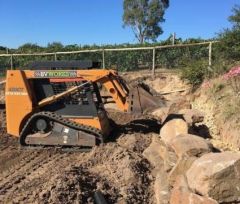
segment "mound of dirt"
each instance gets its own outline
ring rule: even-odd
[[[141,153],[150,145],[152,138],[153,135],[158,135],[155,133],[149,134],[137,133],[139,134],[134,133],[136,134],[124,134],[119,137],[117,141],[118,144],[123,147],[133,152]]]
[[[93,203],[93,196],[95,191],[101,191],[108,202],[113,203],[124,201],[128,203],[144,203],[149,201],[151,195],[149,188],[151,182],[149,174],[149,164],[139,155],[124,148],[112,143],[95,149],[88,155],[88,159],[85,161],[78,161],[67,169],[63,174],[59,174],[54,177],[47,183],[46,188],[37,199],[40,203],[72,203],[76,202],[85,203]]]

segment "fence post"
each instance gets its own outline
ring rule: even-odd
[[[155,54],[156,50],[157,49],[153,48],[153,55],[152,68],[152,76],[154,79],[155,73]]]
[[[172,45],[176,45],[175,44],[176,33],[174,33],[176,32],[172,33]]]
[[[57,53],[54,53],[54,60],[57,61]]]
[[[105,52],[103,48],[102,51],[102,68],[105,69]]]
[[[13,56],[12,54],[10,58],[11,70],[13,70]]]
[[[208,66],[209,64],[208,68],[211,72],[212,71],[211,66],[212,68],[212,42],[210,42],[209,45],[209,62]]]

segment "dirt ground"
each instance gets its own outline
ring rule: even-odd
[[[115,127],[116,130],[112,134],[111,140],[102,146],[94,148],[91,152],[86,153],[65,151],[57,149],[35,149],[21,148],[18,143],[17,139],[9,136],[2,132],[0,139],[0,203],[93,203],[93,196],[95,191],[101,191],[106,199],[110,203],[152,203],[152,183],[151,168],[149,164],[143,157],[141,153],[150,144],[152,135],[158,133],[159,129],[159,124],[154,120],[141,118],[137,120],[128,115],[112,112],[108,115],[116,122]]]
[[[93,197],[96,191],[100,191],[104,196],[108,203],[155,203],[155,199],[153,193],[154,177],[151,172],[151,167],[147,160],[143,157],[142,152],[149,146],[153,135],[159,135],[160,125],[158,121],[144,116],[138,117],[118,112],[115,110],[108,110],[109,117],[115,122],[114,130],[105,144],[101,146],[93,148],[90,152],[84,152],[64,150],[51,148],[39,149],[33,149],[20,147],[18,143],[18,139],[7,135],[3,130],[1,130],[0,141],[0,203],[94,203]],[[152,80],[149,73],[133,73],[123,74],[128,81],[144,80],[156,93],[162,93],[172,91],[178,89],[186,89],[186,91],[174,93],[167,95],[165,99],[170,100],[177,97],[187,97],[188,89],[187,85],[180,81],[179,78],[167,73],[157,73],[156,79]]]

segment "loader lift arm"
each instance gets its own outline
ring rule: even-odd
[[[38,106],[41,107],[48,105],[77,91],[82,88],[87,84],[92,83],[98,83],[103,85],[111,96],[117,105],[119,109],[125,112],[127,112],[129,107],[128,100],[127,101],[129,94],[129,89],[122,79],[118,76],[116,71],[112,70],[88,70],[87,74],[86,75],[83,71],[83,74],[79,69],[78,74],[79,75],[80,75],[83,80],[86,80],[86,82],[77,86],[74,86],[63,92],[46,98],[38,102]]]
[[[124,112],[135,113],[141,114],[148,110],[156,108],[164,105],[163,101],[159,101],[159,100],[152,96],[152,94],[143,87],[139,85],[135,85],[134,87],[129,87],[121,77],[117,73],[115,70],[88,70],[87,72],[82,70],[78,70],[76,74],[80,77],[87,82],[78,86],[71,87],[71,88],[61,93],[44,99],[38,103],[39,107],[50,104],[75,92],[80,89],[85,85],[89,83],[98,83],[104,86],[110,95],[113,99],[119,109]]]

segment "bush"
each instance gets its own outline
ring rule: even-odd
[[[237,67],[233,67],[229,72],[224,75],[224,79],[230,81],[230,84],[234,92],[238,95],[240,95],[240,66],[235,66]]]
[[[221,42],[217,44],[216,55],[219,57],[217,58],[222,58],[229,61],[230,62],[235,61],[239,61],[240,57],[240,11],[240,5],[236,5],[233,9],[232,12],[233,12],[231,16],[230,15],[229,20],[232,24],[234,26],[230,29],[226,29],[219,34],[218,38],[220,41]]]
[[[128,71],[137,70],[140,68],[152,67],[152,50],[139,50],[137,51],[105,52],[105,64],[107,68],[116,67],[120,71]],[[193,60],[206,59],[208,56],[208,51],[206,45],[202,46],[195,46],[187,48],[174,48],[156,49],[156,60],[155,62],[157,67],[170,68],[178,68],[182,62],[182,59],[195,59]],[[9,49],[9,53],[28,53],[47,52],[68,51],[88,49],[91,50],[98,49],[117,48],[140,47],[149,47],[165,45],[169,45],[171,43],[170,38],[167,40],[155,43],[149,44],[130,44],[108,45],[99,46],[95,45],[88,46],[74,45],[67,45],[65,46],[60,43],[55,42],[50,44],[46,47],[42,47],[38,45],[28,43],[22,46],[17,49]],[[102,52],[90,52],[88,53],[84,53],[64,55],[57,55],[58,60],[85,60],[102,61]],[[19,56],[13,57],[13,67],[16,68],[23,67],[33,61],[39,61],[54,60],[54,56],[53,55],[49,56]],[[184,40],[180,39],[176,39],[176,44],[182,44],[202,42],[205,40],[199,39],[188,39]],[[10,63],[9,58],[2,57],[0,60],[0,67],[10,67]],[[2,51],[0,46],[0,53],[2,52],[6,53],[6,47]],[[1,61],[5,61],[8,60],[7,63]]]
[[[191,61],[186,63],[185,65],[186,66],[181,69],[181,77],[183,80],[187,80],[194,88],[198,87],[203,81],[206,76],[207,72],[207,62],[202,60],[197,60],[199,61]]]
[[[230,30],[228,29],[227,29],[219,35],[220,43],[216,45],[217,49],[215,50],[217,51],[216,54],[220,57],[226,60],[231,61],[239,60],[240,58],[240,43],[239,45],[240,39],[240,28],[234,28]]]

